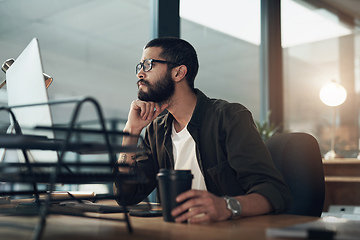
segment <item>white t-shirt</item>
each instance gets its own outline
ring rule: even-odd
[[[191,170],[194,177],[192,184],[192,189],[202,190],[206,190],[206,186],[205,183],[204,178],[200,170],[199,165],[197,161],[195,146],[195,142],[188,131],[187,126],[179,132],[177,133],[174,127],[174,122],[172,125],[172,133],[171,138],[172,136],[173,153],[175,165],[174,168],[176,170]]]

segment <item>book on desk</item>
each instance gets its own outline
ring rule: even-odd
[[[355,240],[359,239],[360,233],[360,221],[350,220],[342,218],[332,217],[324,217],[317,220],[300,224],[293,225],[286,227],[279,228],[273,227],[266,229],[266,233],[267,237],[286,237],[297,238],[320,239],[326,239],[349,240]]]

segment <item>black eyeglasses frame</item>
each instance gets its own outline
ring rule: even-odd
[[[145,59],[144,61],[137,64],[136,67],[136,75],[138,74],[141,69],[142,68],[144,72],[147,72],[151,70],[153,65],[153,62],[163,63],[165,64],[169,64],[180,65],[180,64],[168,61],[163,60],[149,59]],[[146,71],[145,67],[144,62],[147,62],[145,61],[149,61],[149,67]]]

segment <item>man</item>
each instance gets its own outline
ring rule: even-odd
[[[123,192],[128,196],[127,203],[132,204],[142,201],[156,186],[156,176],[160,168],[191,169],[194,176],[192,189],[179,195],[176,200],[183,203],[172,211],[172,215],[176,217],[176,222],[190,221],[195,223],[210,221],[221,221],[241,216],[251,216],[272,213],[280,213],[288,208],[291,200],[291,196],[282,176],[276,169],[254,123],[250,112],[242,105],[217,99],[210,99],[199,90],[194,88],[194,81],[199,67],[196,53],[193,47],[186,41],[176,38],[160,38],[150,41],[144,48],[141,61],[136,68],[136,72],[138,79],[138,100],[132,102],[124,131],[138,136],[146,126],[146,132],[142,145],[149,151],[141,155],[120,153],[119,162],[131,164],[134,168],[142,171],[150,181],[145,184],[133,184],[121,185]],[[136,144],[137,139],[129,138],[123,138],[123,145]],[[159,116],[165,109],[169,110],[167,114]],[[121,187],[115,183],[116,188]]]

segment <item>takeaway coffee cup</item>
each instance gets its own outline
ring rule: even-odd
[[[171,222],[175,222],[174,217],[172,217],[171,212],[174,208],[182,204],[175,201],[176,197],[183,192],[191,189],[192,182],[193,176],[190,170],[180,170],[164,169],[160,169],[160,171],[157,175],[158,184],[159,188],[160,198],[162,208],[163,216],[164,221]]]

